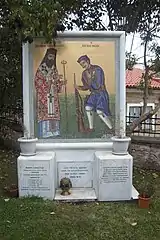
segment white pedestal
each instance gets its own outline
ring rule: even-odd
[[[95,168],[95,173],[97,181],[97,183],[95,179],[95,184],[97,197],[99,201],[112,201],[131,200],[132,198],[133,189],[132,184],[132,170],[133,160],[131,155],[126,155],[122,156],[114,155],[108,152],[96,152],[95,155],[95,165],[97,165],[97,168]]]
[[[56,183],[55,174],[56,169],[55,162],[55,154],[53,153],[48,153],[44,152],[46,153],[37,153],[37,155],[33,156],[19,156],[17,162],[18,160],[18,175],[19,195],[20,197],[35,196],[36,196],[48,199],[53,200],[55,195],[55,181]]]
[[[110,152],[103,151],[94,153],[93,151],[72,150],[60,150],[53,152],[44,151],[34,156],[20,156],[18,159],[18,172],[19,194],[20,197],[35,196],[41,197],[46,199],[62,201],[96,201],[94,200],[103,201],[111,201],[130,200],[138,198],[138,193],[132,185],[132,156],[128,155],[122,156],[114,155]],[[71,195],[66,196],[62,196],[59,187],[60,178],[69,177],[72,183]]]

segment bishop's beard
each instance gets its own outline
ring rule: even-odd
[[[55,61],[53,59],[49,60],[47,58],[46,63],[46,64],[48,68],[52,68],[53,65],[55,65]]]

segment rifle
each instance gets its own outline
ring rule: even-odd
[[[75,96],[76,110],[77,121],[78,127],[78,132],[85,132],[84,119],[83,103],[83,101],[81,95],[79,93],[78,89],[75,87]],[[74,72],[74,87],[75,85],[76,87],[76,77]]]
[[[66,118],[66,132],[68,132],[68,103],[67,100],[68,102],[67,97],[67,87],[65,83],[65,104]],[[64,81],[66,81],[66,65],[67,63],[64,59],[61,63],[63,66],[63,71]]]

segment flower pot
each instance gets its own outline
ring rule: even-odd
[[[8,197],[13,197],[14,198],[18,197],[19,193],[18,192],[18,187],[14,184],[13,184],[9,187],[5,187],[4,189]]]
[[[146,208],[144,209],[149,208],[150,204],[150,198],[148,198],[150,197],[146,198],[139,196],[138,200],[138,204],[139,208]]]
[[[127,155],[128,153],[129,142],[131,141],[131,138],[129,137],[120,138],[115,136],[110,139],[113,141],[112,152],[113,154],[118,155]]]
[[[20,143],[20,147],[21,151],[20,155],[25,156],[31,156],[36,155],[36,144],[38,140],[37,138],[29,138],[21,137],[23,138],[19,138],[18,141]]]
[[[11,189],[8,191],[9,195],[9,196],[14,198],[18,197],[18,188],[16,189]]]

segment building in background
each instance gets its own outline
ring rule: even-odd
[[[135,118],[140,116],[142,112],[143,108],[143,90],[140,86],[142,78],[142,74],[144,73],[144,70],[139,68],[133,68],[133,70],[127,70],[126,73],[126,106],[127,124],[135,119]],[[147,106],[147,110],[150,110],[155,108],[157,102],[160,95],[160,78],[156,77],[153,77],[150,84],[151,87],[149,91],[150,92]],[[141,124],[140,129],[146,131],[151,131],[155,132],[155,131],[160,133],[160,110],[159,110],[152,119],[147,119],[145,123],[146,124]]]

